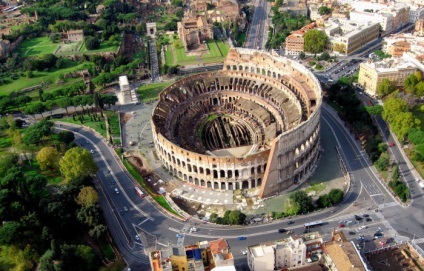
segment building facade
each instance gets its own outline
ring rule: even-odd
[[[366,92],[373,97],[377,97],[377,86],[383,79],[387,79],[394,83],[396,86],[401,87],[406,77],[418,70],[416,66],[412,63],[401,58],[399,59],[385,59],[384,61],[376,62],[372,63],[372,62],[361,63],[359,72],[358,83],[363,86]]]
[[[323,238],[316,232],[298,236],[291,236],[288,238],[272,242],[249,246],[247,250],[247,259],[249,267],[251,271],[262,271],[285,270],[306,265],[308,259],[311,255],[322,251]]]
[[[187,51],[194,50],[201,46],[205,41],[209,39],[213,39],[213,33],[212,26],[207,23],[206,17],[193,14],[190,14],[183,18],[182,21],[177,23],[178,35]]]
[[[307,25],[298,30],[291,33],[286,39],[285,50],[285,54],[288,55],[298,55],[299,53],[304,51],[304,36],[307,31],[316,28],[316,23],[314,22],[312,23]]]
[[[374,22],[362,22],[349,20],[335,19],[329,19],[324,30],[328,37],[327,49],[334,51],[338,51],[337,48],[340,47],[344,48],[344,54],[349,55],[373,41],[377,39],[379,35],[379,24]]]
[[[314,170],[319,152],[319,136],[321,99],[321,85],[309,70],[295,61],[256,50],[236,48],[229,51],[223,70],[193,75],[176,82],[161,92],[158,104],[154,110],[152,118],[152,130],[156,151],[164,166],[179,178],[193,185],[220,191],[259,188],[259,198],[268,197],[279,193],[297,183],[306,180]]]

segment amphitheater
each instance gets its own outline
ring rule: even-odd
[[[152,114],[152,130],[156,152],[162,163],[173,175],[193,185],[220,191],[257,188],[259,198],[265,198],[275,195],[308,178],[314,170],[319,154],[320,113],[322,100],[320,84],[311,72],[302,65],[292,60],[261,51],[248,49],[234,48],[229,51],[222,70],[193,75],[175,82],[160,93],[159,101]]]

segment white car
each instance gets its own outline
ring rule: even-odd
[[[93,154],[94,154],[94,150],[89,151]]]
[[[114,190],[116,194],[119,194],[120,193],[118,189],[119,188],[115,188]]]
[[[135,238],[138,242],[140,239],[138,235],[135,235]]]
[[[190,230],[190,232],[197,232],[197,228],[193,227],[191,227]]]
[[[247,250],[245,249],[243,249],[242,252],[243,255],[247,255]]]
[[[365,226],[361,226],[357,229],[359,230],[362,230],[367,228],[367,226],[363,225]]]

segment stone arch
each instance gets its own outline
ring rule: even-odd
[[[227,173],[227,178],[232,178],[233,176],[232,177],[233,173],[232,175],[232,170],[228,170]]]
[[[219,188],[219,183],[218,182],[214,182],[214,188],[212,188],[218,190]]]
[[[199,174],[204,174],[204,170],[203,167],[199,167]]]
[[[205,182],[202,178],[200,181],[200,186],[205,187]]]
[[[226,183],[225,182],[221,182],[221,190],[226,190]]]
[[[211,175],[211,170],[208,168],[206,168],[206,175]]]
[[[242,182],[242,189],[248,189],[249,187],[249,182],[246,180]]]
[[[197,166],[195,165],[193,165],[193,172],[198,173]]]
[[[207,181],[207,188],[212,188],[212,182],[211,181]]]
[[[244,66],[240,65],[238,70],[241,71],[243,71],[243,67]]]
[[[218,177],[222,178],[225,178],[225,170],[220,170],[220,176]]]
[[[186,182],[188,178],[187,175],[188,174],[184,174],[184,179]]]
[[[199,179],[197,178],[194,179],[194,184],[198,186],[199,186]]]
[[[237,71],[237,66],[235,65],[233,65],[232,69],[233,71]]]

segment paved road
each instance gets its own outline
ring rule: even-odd
[[[245,256],[240,253],[246,246],[266,241],[275,240],[276,236],[282,236],[276,232],[280,228],[292,229],[297,235],[303,233],[303,223],[318,220],[328,220],[328,226],[322,228],[323,234],[329,234],[332,228],[337,226],[339,217],[351,216],[351,212],[361,212],[370,206],[374,206],[394,202],[378,181],[373,172],[366,157],[362,153],[359,147],[345,130],[331,110],[323,109],[323,120],[329,123],[338,139],[338,143],[346,156],[346,161],[350,162],[348,168],[353,174],[353,183],[350,192],[344,203],[340,206],[331,209],[300,217],[292,218],[295,223],[289,226],[286,220],[246,227],[223,227],[211,224],[204,224],[196,225],[198,232],[194,233],[186,233],[191,226],[200,221],[192,221],[184,222],[164,214],[152,203],[147,198],[141,199],[135,194],[133,181],[122,168],[120,163],[113,152],[104,140],[97,137],[91,131],[84,129],[79,129],[75,132],[77,136],[77,143],[90,150],[94,150],[94,157],[100,168],[98,175],[99,181],[97,185],[101,192],[101,203],[106,215],[107,221],[113,237],[124,258],[134,270],[147,270],[148,260],[144,253],[146,248],[156,248],[173,244],[187,244],[219,237],[226,237],[232,249],[237,263],[245,264]],[[73,127],[63,124],[60,129],[70,129],[76,131]],[[247,237],[247,241],[238,241],[237,237],[242,235]],[[183,238],[177,238],[176,233],[183,233]],[[135,237],[137,233],[143,242],[137,241]],[[120,190],[119,194],[115,193],[114,188]],[[375,220],[378,224],[379,219],[375,216]],[[360,210],[354,205],[360,205]],[[125,207],[129,210],[124,211]]]
[[[267,0],[255,0],[254,5],[254,11],[251,24],[250,24],[246,38],[244,46],[246,48],[257,49],[261,49],[265,46],[264,41],[267,37],[266,29],[268,12],[269,9]]]

